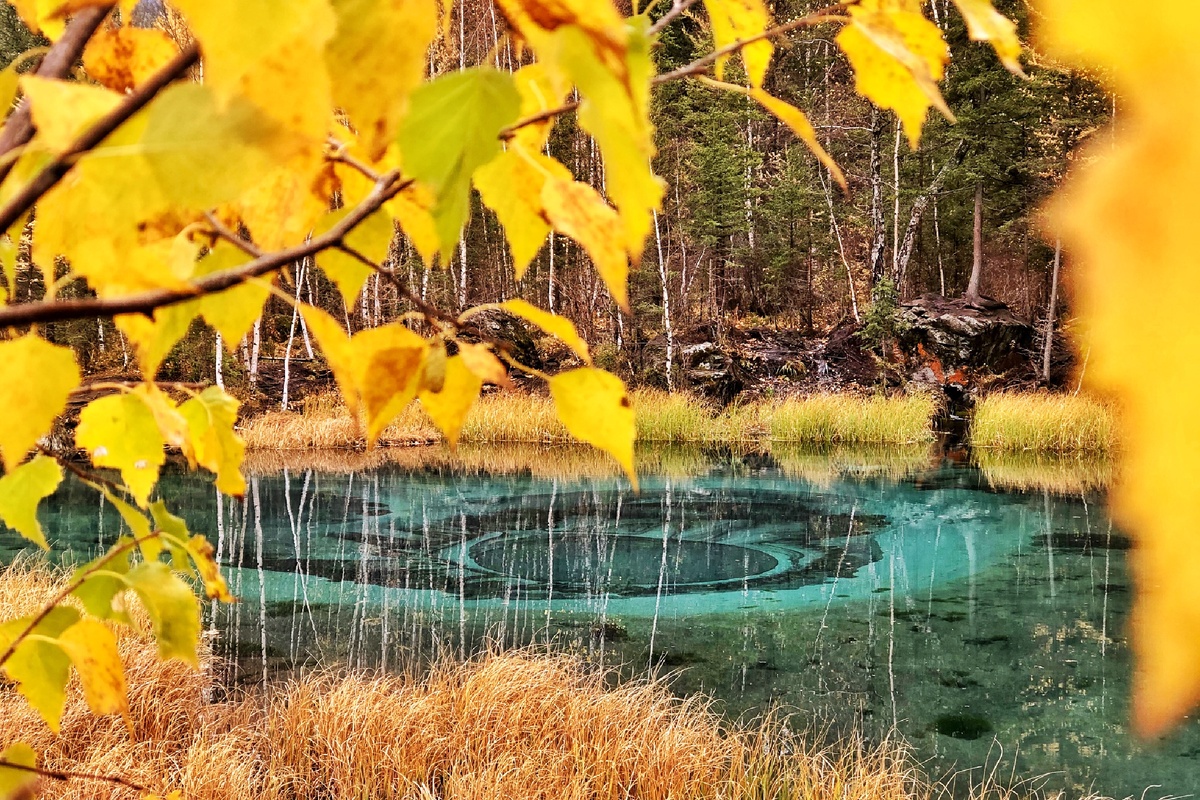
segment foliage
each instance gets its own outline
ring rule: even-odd
[[[862,328],[856,333],[886,357],[888,353],[889,346],[906,328],[900,314],[899,296],[897,288],[890,278],[884,277],[872,288],[871,303],[863,317]]]
[[[569,433],[610,453],[633,481],[634,413],[622,381],[592,366],[588,349],[569,321],[512,300],[503,306],[566,343],[583,364],[551,376],[529,368],[471,323],[479,308],[454,316],[426,302],[388,260],[397,230],[428,266],[449,264],[470,215],[473,186],[501,221],[519,273],[552,228],[586,251],[614,301],[628,313],[627,270],[640,261],[665,189],[651,168],[655,150],[649,98],[653,84],[694,76],[707,87],[752,100],[800,138],[837,183],[847,186],[803,112],[768,91],[775,36],[806,26],[834,24],[864,95],[896,111],[915,146],[928,106],[950,114],[937,86],[948,54],[939,29],[924,19],[913,0],[865,0],[810,14],[774,28],[760,0],[706,0],[714,51],[659,76],[651,54],[659,31],[688,9],[679,1],[655,21],[645,11],[627,19],[611,2],[497,0],[511,38],[531,62],[511,72],[463,63],[452,74],[428,75],[429,52],[448,16],[436,0],[175,0],[157,31],[132,25],[136,3],[13,1],[24,22],[54,43],[34,74],[3,73],[10,89],[23,95],[0,133],[0,259],[5,290],[0,358],[10,391],[3,396],[4,519],[36,543],[44,543],[32,509],[60,477],[54,458],[85,480],[120,512],[130,533],[76,574],[41,611],[0,625],[0,666],[51,728],[57,727],[73,671],[93,713],[129,715],[126,681],[112,626],[131,625],[127,597],[141,601],[161,656],[196,665],[200,625],[193,582],[213,600],[230,601],[211,550],[155,493],[166,447],[178,449],[191,465],[214,473],[218,491],[241,495],[244,445],[233,429],[239,403],[222,389],[156,383],[164,358],[201,318],[232,348],[252,329],[272,295],[295,303],[370,445],[418,397],[434,424],[454,443],[484,382],[505,382],[502,360],[547,382],[557,415]],[[82,384],[73,351],[44,337],[43,325],[106,316],[134,344],[141,381],[87,385],[101,394],[83,407],[74,440],[95,469],[115,469],[119,483],[76,466],[64,452],[28,456]],[[556,117],[572,110],[604,161],[600,188],[576,179],[566,165],[543,153]],[[343,325],[346,309],[369,279],[387,282],[414,310],[409,318],[355,332]],[[976,39],[990,40],[1015,71],[1016,35],[980,0],[955,0]],[[346,305],[327,307],[300,299],[299,270],[313,258]],[[18,280],[17,257],[23,250],[42,278]],[[740,58],[745,83],[731,83],[733,57]],[[9,765],[28,762],[28,751],[16,749]],[[67,77],[82,57],[83,79]]]

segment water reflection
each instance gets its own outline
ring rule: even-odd
[[[465,656],[484,646],[548,643],[630,671],[674,669],[679,692],[712,692],[733,717],[782,702],[839,728],[900,729],[935,774],[1018,756],[1017,776],[1047,774],[1046,786],[1074,793],[1090,789],[1116,796],[1184,794],[1200,784],[1200,734],[1193,725],[1152,749],[1134,742],[1124,731],[1129,665],[1124,629],[1130,599],[1123,554],[1131,542],[1109,524],[1096,495],[997,491],[991,475],[955,465],[930,465],[928,456],[871,467],[870,456],[762,455],[697,453],[656,455],[659,465],[687,465],[644,477],[641,495],[589,457],[554,450],[501,455],[513,472],[485,472],[482,454],[462,471],[439,459],[328,472],[287,465],[278,473],[252,475],[245,499],[222,498],[188,476],[168,474],[164,488],[196,529],[210,532],[241,604],[207,608],[206,620],[236,682],[337,661],[361,668],[394,668],[450,654]],[[46,509],[59,543],[87,553],[119,533],[119,519],[77,484],[66,484]],[[550,464],[575,466],[556,478]]]

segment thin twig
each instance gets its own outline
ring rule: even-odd
[[[358,171],[373,182],[377,182],[380,177],[379,173],[363,162],[347,152],[347,145],[331,136],[326,142],[330,149],[326,156],[329,160],[345,164]]]
[[[203,216],[216,236],[229,242],[254,258],[261,258],[266,254],[252,242],[240,236],[221,222],[213,212],[207,210]]]
[[[652,83],[656,85],[687,77],[703,70],[723,56],[730,55],[755,42],[772,38],[785,34],[797,29],[827,22],[844,20],[836,13],[857,4],[857,0],[848,0],[812,12],[806,15],[781,24],[753,36],[738,40],[711,52],[673,71],[655,76]]]
[[[87,43],[116,4],[109,3],[96,7],[83,9],[73,16],[62,35],[47,52],[34,74],[44,78],[63,78],[68,74],[78,60]],[[6,122],[0,134],[0,182],[6,177],[16,159],[3,157],[31,141],[34,131],[31,118],[31,108],[29,98],[24,98]]]
[[[343,237],[390,199],[412,183],[411,179],[401,179],[396,171],[384,175],[364,200],[329,230],[295,247],[262,255],[236,268],[214,273],[193,281],[185,289],[159,289],[121,297],[36,302],[0,308],[0,328],[92,317],[107,317],[129,313],[148,314],[159,308],[172,305],[233,287],[281,268],[293,262],[339,243]],[[252,245],[239,238],[239,245]]]
[[[112,783],[140,792],[149,792],[151,788],[120,776],[51,769],[14,763],[5,759],[0,759],[0,767],[29,773],[57,780],[66,781],[74,778]]]
[[[28,624],[10,643],[0,655],[0,667],[12,657],[18,647],[56,607],[63,602],[90,577],[121,555],[144,543],[162,537],[162,531],[156,531],[147,536],[132,538],[116,546],[86,569],[77,579],[69,584],[38,612]]]
[[[671,8],[649,28],[650,35],[655,35],[659,33],[668,25],[699,0],[675,0]]]
[[[577,109],[580,105],[579,101],[572,101],[554,108],[548,109],[521,119],[501,130],[498,135],[501,140],[507,141],[513,138],[518,130],[542,122],[551,120],[560,115]]]
[[[138,87],[110,112],[102,117],[77,138],[67,150],[54,158],[7,202],[0,209],[0,230],[7,230],[69,171],[79,157],[94,149],[125,122],[149,103],[165,87],[180,77],[199,60],[199,48],[194,42]]]

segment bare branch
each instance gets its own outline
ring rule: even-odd
[[[507,141],[513,138],[519,129],[545,121],[553,119],[560,115],[577,109],[581,103],[577,101],[572,101],[557,107],[540,112],[521,119],[501,130],[498,135],[501,140]]]
[[[74,778],[106,782],[122,786],[140,792],[149,792],[151,788],[120,776],[50,769],[42,767],[30,766],[11,762],[5,759],[0,759],[0,767],[29,773],[57,780],[66,781]]]
[[[165,87],[181,76],[199,60],[199,47],[193,43],[179,53],[176,57],[125,98],[120,104],[86,130],[66,151],[55,158],[0,209],[0,230],[7,230],[70,170],[77,158],[96,147],[122,124],[144,107]]]
[[[660,18],[653,24],[649,30],[650,34],[654,35],[660,32],[679,16],[699,0],[675,0],[671,8]]]
[[[0,327],[17,326],[91,317],[106,317],[128,313],[148,314],[159,308],[194,299],[203,295],[224,290],[277,270],[295,261],[336,245],[364,219],[412,183],[411,179],[403,179],[394,171],[384,175],[364,200],[328,231],[296,247],[264,254],[237,268],[214,273],[194,281],[185,289],[159,289],[123,297],[44,301],[0,308]],[[240,239],[238,245],[254,246]]]
[[[330,149],[326,156],[329,160],[345,164],[358,171],[369,179],[375,182],[379,180],[379,173],[360,160],[349,154],[346,144],[331,136],[327,142]]]
[[[47,78],[61,78],[66,76],[79,58],[86,44],[116,4],[107,3],[100,6],[83,9],[72,17],[63,34],[47,53],[34,74]],[[26,97],[5,123],[0,135],[0,158],[31,141],[34,131],[31,120],[31,106]],[[0,182],[4,179],[11,169],[14,159],[0,161]]]

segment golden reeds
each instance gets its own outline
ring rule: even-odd
[[[1117,436],[1116,413],[1111,405],[1085,395],[1004,392],[986,396],[978,402],[971,427],[971,444],[976,449],[989,448],[1014,451],[1077,452],[1103,453],[1115,449]]]

